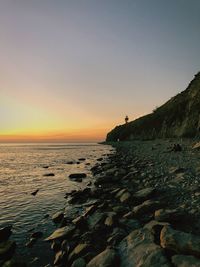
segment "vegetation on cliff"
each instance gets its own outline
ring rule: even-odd
[[[177,95],[155,110],[150,114],[139,118],[126,124],[115,127],[112,131],[108,133],[106,141],[115,141],[119,140],[121,141],[139,139],[167,138],[170,137],[191,137],[198,136],[200,132],[200,71],[190,83],[187,88],[187,89]]]

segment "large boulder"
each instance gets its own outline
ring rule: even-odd
[[[113,249],[107,248],[107,249],[103,251],[103,252],[99,254],[90,261],[87,265],[87,267],[115,267],[119,266],[118,263],[118,258],[115,250]]]
[[[189,254],[200,257],[200,237],[187,233],[179,231],[173,229],[169,226],[164,226],[161,232],[160,237],[161,246],[177,253]]]
[[[120,267],[156,267],[167,267],[171,266],[164,254],[162,249],[157,245],[154,242],[154,237],[149,230],[141,228],[137,230],[135,230],[132,232],[120,242],[118,249],[119,249],[120,261],[121,262]]]

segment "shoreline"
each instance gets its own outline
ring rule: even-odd
[[[147,266],[200,266],[200,229],[199,225],[200,219],[199,215],[200,191],[198,174],[198,160],[200,156],[200,151],[191,149],[195,140],[183,140],[181,144],[183,150],[179,152],[170,151],[169,147],[173,145],[174,140],[156,140],[151,141],[140,141],[111,144],[117,151],[108,156],[106,160],[100,159],[95,166],[90,169],[93,173],[94,186],[88,187],[82,190],[67,193],[66,197],[70,205],[67,210],[54,216],[58,228],[45,240],[51,243],[51,247],[55,253],[54,266],[61,267],[71,266],[76,267],[116,266],[120,267]]]

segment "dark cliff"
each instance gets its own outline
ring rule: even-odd
[[[112,131],[107,134],[106,141],[117,141],[118,139],[121,141],[139,139],[167,138],[170,137],[193,137],[199,135],[200,131],[200,72],[199,72],[184,91],[172,98],[163,105],[156,109],[153,113],[146,115],[126,124],[115,127]]]

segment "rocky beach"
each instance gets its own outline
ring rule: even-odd
[[[199,177],[200,167],[199,163],[200,151],[196,140],[186,139],[161,139],[159,140],[124,142],[111,143],[117,151],[104,158],[97,159],[97,163],[92,169],[93,177],[91,181],[85,188],[68,192],[65,197],[69,205],[64,212],[59,211],[51,217],[56,226],[56,230],[42,239],[49,244],[54,254],[54,261],[45,266],[74,267],[95,267],[99,266],[103,267],[116,266],[122,267],[145,266],[164,266],[193,267],[200,266],[200,223],[199,210],[200,196]],[[1,244],[0,255],[4,262],[2,266],[23,266],[12,258],[15,244],[11,241],[7,241],[11,232],[10,228],[5,228],[0,231]],[[77,179],[77,183],[85,179],[85,175],[72,173],[71,179]],[[36,233],[30,238],[35,241],[39,237],[40,233]],[[173,150],[176,143],[180,145],[180,151]]]

